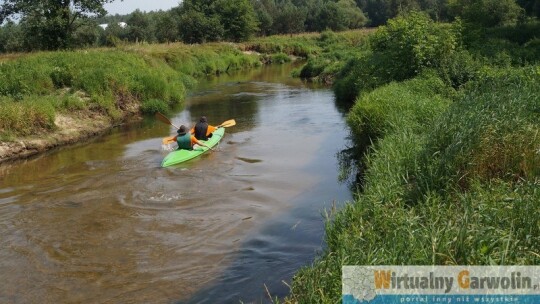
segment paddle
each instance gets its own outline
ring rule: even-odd
[[[230,127],[236,125],[236,123],[234,119],[230,119],[232,120],[228,120],[222,123],[221,125],[217,126],[217,128],[222,127]]]
[[[159,112],[156,112],[155,117],[159,120],[167,124],[169,124],[173,126],[177,129],[179,129],[179,127],[178,127],[171,122],[168,118]]]
[[[217,128],[222,127],[231,127],[236,125],[236,123],[234,119],[230,119],[217,126]],[[167,144],[174,143],[176,140],[176,136],[172,136],[164,138],[163,138],[162,142],[165,146]],[[156,116],[157,118],[157,115]]]

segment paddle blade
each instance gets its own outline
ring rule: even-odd
[[[168,144],[175,143],[176,142],[176,138],[175,136],[171,136],[169,137],[163,138],[162,143],[162,144],[166,145],[164,144]]]
[[[221,127],[231,127],[235,125],[236,125],[236,123],[234,119],[230,119],[232,120],[228,120],[224,122],[219,126]]]
[[[155,115],[156,119],[157,119],[165,123],[166,124],[172,124],[170,120],[165,116],[159,112],[156,112]]]
[[[159,112],[156,112],[155,116],[156,118],[157,119],[166,124],[168,124],[173,126],[177,129],[180,129],[175,125],[164,115]]]

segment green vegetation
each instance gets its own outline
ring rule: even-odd
[[[23,55],[0,56],[0,110],[5,118],[0,123],[0,135],[3,140],[12,140],[18,136],[43,134],[56,129],[55,119],[57,115],[91,116],[90,112],[108,116],[114,123],[121,120],[129,113],[141,112],[146,113],[167,112],[170,107],[182,101],[186,92],[196,81],[197,77],[219,74],[269,63],[288,63],[292,56],[304,58],[332,57],[347,60],[349,50],[365,41],[368,31],[356,31],[337,33],[329,32],[293,36],[277,36],[257,38],[241,44],[209,43],[198,46],[180,44],[130,45],[120,47],[73,51],[46,52]],[[328,77],[333,77],[340,67],[337,63],[330,67],[325,67]]]
[[[179,44],[150,47],[134,47],[122,49],[98,49],[87,51],[36,53],[0,63],[0,114],[2,118],[0,125],[0,133],[4,139],[22,135],[39,134],[55,129],[55,113],[67,113],[75,111],[97,112],[108,116],[114,121],[120,120],[126,112],[137,112],[140,107],[141,112],[152,113],[157,111],[166,112],[173,105],[182,101],[186,91],[195,81],[194,77],[210,74],[218,74],[231,70],[249,68],[260,64],[258,57],[244,54],[234,46],[219,44],[194,47]]]
[[[425,14],[413,13],[397,17],[368,38],[369,46],[359,47],[336,75],[334,89],[338,98],[354,101],[347,118],[353,136],[360,145],[358,156],[364,167],[361,187],[353,201],[338,211],[332,210],[326,214],[326,247],[313,264],[300,270],[293,279],[291,294],[285,302],[302,303],[335,303],[341,300],[341,266],[350,265],[539,265],[540,260],[540,57],[538,53],[536,32],[539,23],[535,20],[519,24],[507,24],[512,18],[499,18],[497,22],[481,20],[473,27],[471,20],[457,20],[451,24],[435,24]],[[318,76],[324,67],[311,60],[302,70]],[[508,1],[484,1],[491,5],[508,5]],[[467,10],[482,9],[480,0],[476,4]]]
[[[9,0],[0,5],[0,52],[11,52],[64,49],[123,45],[127,43],[165,43],[174,42],[195,43],[229,41],[237,42],[246,41],[255,36],[259,37],[284,34],[290,35],[307,32],[340,31],[383,25],[392,18],[415,11],[425,12],[430,18],[439,22],[450,22],[459,17],[466,23],[475,27],[494,26],[513,24],[517,20],[522,22],[540,15],[538,0],[440,0],[436,1],[414,0],[333,0],[329,1],[317,0],[294,1],[288,0],[221,0],[217,1],[201,0],[195,1],[187,0],[167,11],[147,12],[136,11],[127,15],[106,15],[102,5],[116,0],[43,1],[38,4],[34,1],[20,0]]]
[[[306,66],[294,73],[300,77],[332,84],[339,103],[351,103],[347,120],[358,146],[355,161],[363,163],[363,182],[353,201],[339,211],[333,210],[327,214],[325,248],[319,258],[295,276],[289,301],[304,303],[338,303],[341,295],[341,265],[379,265],[540,264],[540,47],[539,1],[485,0],[405,1],[375,0],[305,1],[273,0],[251,1],[251,7],[243,0],[215,1],[190,1],[169,11],[146,14],[140,12],[94,20],[112,22],[106,31],[98,32],[91,25],[78,27],[66,40],[74,43],[53,48],[108,45],[117,49],[11,55],[0,58],[0,136],[3,140],[54,130],[57,113],[97,112],[118,120],[133,108],[146,112],[165,111],[172,105],[179,102],[196,77],[250,67],[265,62],[285,62],[291,55],[307,58]],[[21,24],[5,23],[0,29],[0,52],[41,49],[28,44],[31,25],[24,17]],[[157,45],[125,44],[129,42],[175,41],[181,38],[190,43],[227,40],[244,41],[240,44],[214,43],[197,46],[178,44]],[[361,27],[365,25],[384,25],[376,30],[360,30],[338,33],[331,31]],[[251,35],[288,34],[247,40]],[[306,30],[320,30],[322,34],[295,34]],[[118,27],[117,22],[127,20],[131,25],[126,28]],[[262,53],[261,57],[244,54],[250,52]],[[6,17],[5,4],[0,17]]]
[[[15,37],[12,32],[6,32],[13,40],[18,41],[21,45],[15,46],[30,50],[49,50],[62,49],[70,47],[75,43],[72,41],[82,33],[77,31],[85,28],[88,24],[90,16],[103,16],[106,12],[103,7],[103,4],[113,2],[113,0],[88,0],[66,1],[46,1],[4,0],[0,6],[0,24],[4,23],[5,19],[15,16],[20,19],[20,25],[16,27],[13,22],[7,25],[12,30],[17,27],[23,35],[23,37]],[[8,42],[13,43],[9,38]]]
[[[346,205],[344,209],[328,217],[325,241],[327,245],[323,256],[310,267],[303,269],[295,276],[291,299],[304,303],[324,303],[340,301],[341,293],[341,265],[501,265],[538,265],[540,261],[540,205],[540,160],[539,115],[538,89],[540,85],[540,70],[523,69],[510,76],[504,75],[478,81],[477,85],[453,102],[440,92],[440,87],[432,90],[432,82],[439,82],[436,77],[390,84],[377,89],[358,100],[349,118],[353,127],[362,108],[368,109],[369,113],[362,113],[368,124],[375,121],[373,135],[379,138],[365,158],[367,168],[364,189],[355,202]],[[425,103],[433,103],[426,110]]]

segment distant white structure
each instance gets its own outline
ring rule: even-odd
[[[121,28],[125,28],[127,27],[127,23],[123,22],[119,22],[117,23]],[[99,24],[100,27],[103,28],[104,31],[108,26],[108,24]]]

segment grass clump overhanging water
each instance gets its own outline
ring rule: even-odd
[[[98,112],[109,117],[114,122],[121,120],[127,113],[144,112],[142,113],[167,112],[169,108],[183,100],[187,89],[196,82],[195,78],[203,75],[214,74],[261,65],[258,57],[244,54],[236,47],[226,44],[213,44],[197,46],[179,44],[170,45],[128,46],[122,49],[101,49],[35,53],[3,61],[0,65],[0,111],[2,118],[0,125],[0,136],[5,140],[17,137],[55,131],[55,116],[59,113],[81,113],[85,111]]]
[[[44,101],[37,97],[33,96],[19,101],[15,101],[5,98],[0,98],[0,130],[3,130],[0,135],[3,140],[13,139],[17,135],[29,135],[36,131],[53,130],[55,127],[54,121],[55,115],[55,109],[51,100]]]
[[[416,133],[421,132],[426,125],[431,125],[438,116],[448,105],[451,98],[456,94],[452,88],[447,87],[441,79],[434,75],[427,75],[402,83],[392,83],[360,96],[348,114],[348,123],[351,127],[351,131],[357,142],[364,142],[368,144],[389,133],[399,129],[407,128]]]
[[[300,70],[297,74],[299,77],[322,83],[332,84],[337,74],[339,74],[346,62],[352,58],[355,58],[366,52],[368,44],[366,39],[371,32],[370,30],[358,30],[339,33],[328,31],[322,32],[315,42],[320,50],[308,57],[308,61]]]

